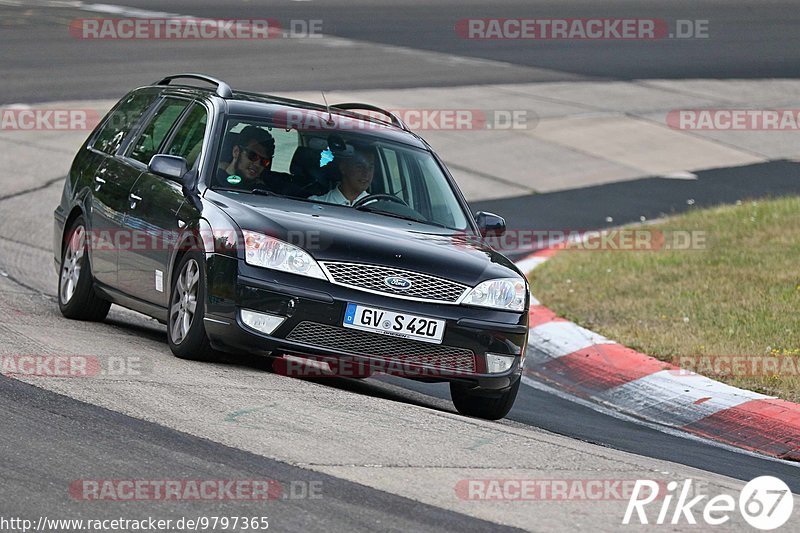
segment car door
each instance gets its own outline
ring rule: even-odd
[[[182,190],[182,184],[151,173],[145,168],[130,193],[131,200],[124,223],[137,237],[137,241],[120,261],[120,279],[129,294],[145,301],[161,306],[166,306],[168,302],[168,264],[176,243],[176,239],[184,223],[178,216],[186,200]],[[206,129],[207,113],[203,106],[176,99],[166,101],[156,114],[152,124],[153,135],[160,138],[155,151],[150,150],[142,153],[132,150],[131,156],[147,162],[157,152],[186,158],[191,169],[198,160]]]
[[[122,234],[124,216],[127,209],[129,192],[141,173],[141,169],[129,165],[118,155],[135,128],[155,100],[157,93],[149,92],[132,93],[114,109],[87,148],[101,157],[99,163],[91,176],[91,194],[87,202],[87,225],[90,232],[89,251],[93,274],[96,280],[111,287],[117,287],[118,280],[117,276],[120,238]]]

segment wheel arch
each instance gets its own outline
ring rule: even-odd
[[[168,272],[168,283],[170,298],[174,280],[177,274],[177,269],[185,255],[192,251],[203,252],[203,245],[199,237],[190,231],[182,233],[175,248],[175,251],[172,255],[171,261]]]
[[[59,251],[57,258],[57,267],[60,272],[62,266],[64,251],[67,241],[67,233],[71,228],[76,219],[82,216],[87,227],[85,228],[88,233],[89,229],[85,211],[81,204],[75,204],[72,208],[65,219],[64,225],[61,232]],[[87,246],[87,260],[91,270],[92,264],[92,246]]]

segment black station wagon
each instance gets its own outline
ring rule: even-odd
[[[59,282],[59,308],[66,318],[102,321],[113,303],[147,314],[167,325],[169,347],[180,358],[209,361],[222,352],[246,352],[325,369],[328,374],[361,378],[381,371],[427,382],[449,382],[453,402],[459,413],[490,419],[501,419],[511,409],[519,387],[528,333],[529,284],[513,263],[486,244],[484,237],[505,232],[505,220],[488,212],[472,215],[452,176],[430,146],[391,113],[367,104],[322,105],[235,90],[222,81],[201,74],[179,74],[130,92],[110,111],[80,149],[72,165],[55,218],[54,250]],[[176,80],[192,80],[201,85],[175,84]]]

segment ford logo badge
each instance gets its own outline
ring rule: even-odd
[[[390,277],[385,278],[385,284],[392,288],[404,290],[409,289],[412,285],[411,281],[401,277],[390,276]]]

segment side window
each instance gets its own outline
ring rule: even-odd
[[[114,154],[119,148],[123,140],[130,129],[139,119],[155,99],[155,94],[137,93],[128,96],[114,111],[105,122],[93,141],[93,148],[108,154]]]
[[[186,113],[180,126],[179,126],[164,153],[185,158],[188,162],[189,168],[193,168],[201,152],[207,120],[207,113],[205,108],[201,105],[197,104],[193,104],[191,109]]]
[[[153,155],[157,154],[160,146],[173,125],[190,102],[185,100],[166,98],[159,109],[151,119],[150,123],[145,127],[140,136],[129,153],[130,157],[145,164],[148,164]]]

